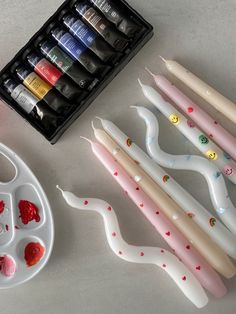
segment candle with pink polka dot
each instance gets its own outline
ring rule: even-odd
[[[155,264],[165,271],[174,281],[179,288],[183,293],[196,307],[201,308],[205,306],[208,302],[208,298],[204,290],[198,281],[188,268],[175,256],[166,250],[156,247],[146,247],[134,246],[129,244],[123,240],[117,218],[114,210],[110,204],[103,200],[91,198],[79,198],[70,192],[64,191],[57,186],[60,190],[67,204],[74,208],[82,210],[92,210],[97,212],[102,216],[104,220],[106,236],[109,244],[114,253],[119,257],[129,262],[138,263]]]
[[[183,262],[192,272],[204,287],[216,297],[221,297],[226,294],[226,289],[220,277],[184,236],[174,225],[161,211],[157,206],[131,178],[126,172],[123,167],[116,162],[115,158],[117,151],[113,153],[114,157],[100,144],[89,141],[94,154],[125,192],[151,223],[159,233]]]
[[[231,134],[221,125],[210,116],[207,112],[202,109],[181,91],[173,84],[162,75],[156,75],[152,73],[147,69],[154,79],[156,84],[173,102],[189,116],[190,120],[194,122],[216,143],[227,153],[236,161],[236,138]]]

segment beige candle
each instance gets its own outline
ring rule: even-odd
[[[184,83],[197,94],[200,96],[215,108],[229,119],[235,123],[236,123],[236,104],[231,101],[218,92],[199,78],[181,65],[175,61],[171,60],[167,60],[161,57],[165,64],[168,70],[180,80]]]
[[[211,239],[195,222],[189,218],[177,203],[172,199],[141,169],[136,162],[127,155],[105,131],[94,128],[94,134],[97,139],[116,159],[119,164],[122,165],[127,172],[156,204],[163,212],[176,226],[186,237],[192,244],[209,263],[212,267],[227,278],[230,278],[235,275],[236,269],[232,262],[219,246],[214,242]],[[172,236],[168,231],[165,236]],[[115,172],[114,175],[118,175],[120,174]],[[191,249],[190,245],[186,250]]]

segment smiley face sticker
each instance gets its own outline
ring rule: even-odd
[[[199,139],[200,143],[204,145],[209,143],[209,142],[208,138],[204,135],[203,134],[199,136]]]
[[[206,156],[211,160],[217,160],[218,156],[217,153],[212,150],[210,150],[206,152]]]
[[[172,124],[177,125],[180,123],[180,117],[179,119],[178,115],[174,114],[172,114],[169,116],[169,120]]]
[[[228,176],[231,176],[235,174],[235,170],[229,165],[226,165],[223,170],[224,170],[224,174]]]

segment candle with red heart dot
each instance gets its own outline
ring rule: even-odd
[[[157,206],[131,178],[125,171],[123,167],[116,162],[114,157],[100,144],[89,141],[94,154],[121,187],[156,229],[158,232],[175,252],[182,261],[193,273],[203,286],[215,296],[217,297],[221,297],[226,294],[226,289],[219,276],[206,261],[174,225],[160,210]],[[112,235],[115,236],[117,232],[113,232]],[[143,253],[141,252],[141,257]]]
[[[232,233],[204,207],[189,193],[180,185],[163,169],[155,162],[155,158],[151,158],[139,147],[121,130],[111,121],[97,117],[101,122],[104,129],[130,157],[137,161],[142,169],[171,197],[181,206],[188,215],[189,213],[189,209],[191,209],[191,217],[229,256],[236,258],[236,236]],[[221,185],[217,191],[216,197],[219,197],[219,192],[223,193],[224,189]],[[218,178],[213,184],[219,183],[220,179]],[[224,207],[224,202],[221,201],[220,205]],[[206,163],[214,168],[216,167],[212,164]],[[230,220],[234,222],[231,215]],[[227,199],[227,204],[229,203],[229,199]],[[136,107],[138,111],[140,107]],[[157,142],[155,138],[153,142]]]
[[[233,277],[236,273],[236,268],[228,257],[220,247],[213,241],[210,238],[194,221],[189,218],[178,204],[173,200],[139,167],[135,161],[128,156],[106,132],[100,129],[94,129],[94,133],[97,140],[112,154],[116,151],[115,157],[118,162],[126,171],[146,193],[162,211],[190,241],[192,244],[208,262],[212,267],[227,278]]]
[[[86,199],[77,197],[77,196],[70,192],[64,191],[58,186],[56,187],[60,190],[67,204],[74,208],[82,210],[92,210],[98,212],[102,216],[104,220],[106,236],[109,244],[114,253],[119,257],[127,261],[135,263],[140,263],[155,264],[165,271],[174,281],[179,288],[184,294],[196,307],[201,308],[205,306],[208,302],[208,298],[204,290],[196,278],[191,272],[176,256],[164,249],[156,247],[143,247],[130,245],[122,238],[120,229],[114,209],[105,201],[100,199],[90,198]]]

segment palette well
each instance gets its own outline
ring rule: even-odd
[[[15,169],[15,176],[11,181],[6,183],[0,182],[0,289],[15,286],[27,281],[33,277],[44,267],[48,260],[52,250],[54,235],[54,229],[53,220],[49,203],[45,194],[40,184],[29,168],[17,155],[4,145],[0,143],[0,154],[7,158],[12,164]]]

